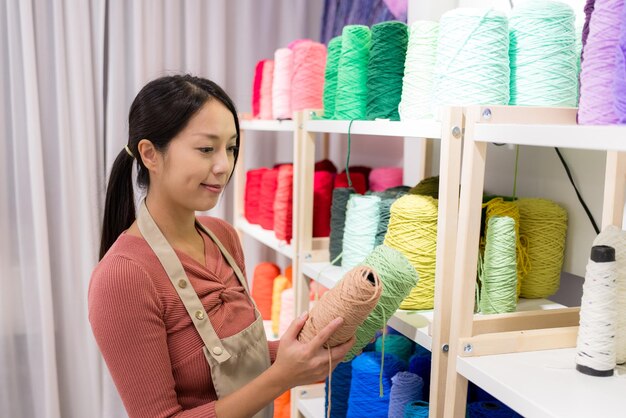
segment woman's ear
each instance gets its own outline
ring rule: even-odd
[[[138,144],[137,147],[139,153],[139,157],[147,169],[152,172],[156,171],[159,164],[159,159],[160,153],[156,149],[154,145],[150,140],[146,139],[141,139]]]

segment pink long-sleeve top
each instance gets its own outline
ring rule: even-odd
[[[94,270],[89,287],[89,318],[95,338],[130,417],[214,417],[216,396],[208,364],[203,353],[203,343],[181,301],[157,257],[143,238],[123,233],[117,240]],[[205,246],[206,267],[184,253],[176,251],[190,282],[198,295],[218,336],[224,338],[234,335],[249,326],[255,320],[253,304],[232,269],[210,237],[202,233]],[[245,275],[243,252],[237,235],[232,227],[224,221],[210,217],[198,217],[199,221],[214,233],[233,257]],[[269,342],[271,362],[275,360],[278,342]]]

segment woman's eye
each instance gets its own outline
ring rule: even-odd
[[[199,148],[199,151],[203,153],[209,153],[213,151],[213,148],[211,147],[201,147],[203,148]]]
[[[236,153],[239,149],[239,147],[237,146],[232,146],[228,148],[228,151],[232,153]]]

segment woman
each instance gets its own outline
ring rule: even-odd
[[[92,275],[89,292],[89,318],[97,342],[130,417],[271,417],[271,401],[292,387],[322,380],[329,372],[328,358],[332,358],[332,366],[342,359],[353,344],[354,339],[328,352],[322,345],[343,322],[339,317],[307,345],[296,339],[307,318],[306,313],[293,322],[279,343],[267,343],[261,317],[249,295],[245,279],[243,255],[237,235],[231,226],[216,218],[195,216],[195,211],[205,211],[214,207],[231,176],[238,156],[239,128],[235,107],[224,91],[211,81],[186,75],[159,78],[146,85],[135,98],[129,113],[129,142],[113,163],[107,192],[99,263]],[[147,190],[145,198],[135,212],[131,167],[136,160],[138,170],[137,183]]]

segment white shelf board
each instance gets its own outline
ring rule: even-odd
[[[276,238],[274,231],[264,229],[259,225],[250,224],[244,217],[240,217],[235,220],[235,227],[239,229],[243,232],[283,255],[289,258],[293,259],[293,249],[292,245],[280,240]]]
[[[568,349],[550,350],[476,357],[459,357],[457,361],[458,372],[524,416],[540,418],[549,417],[601,417],[605,418],[624,417],[626,413],[626,367],[619,367],[613,377],[591,377],[575,371],[575,348]]]
[[[301,398],[297,400],[297,407],[300,412],[304,417],[309,418],[325,418],[325,401],[324,397],[317,397],[313,398]]]
[[[626,151],[626,125],[604,125],[600,126],[565,124],[500,124],[478,123],[475,127],[474,136],[476,141],[548,147],[574,148],[576,149]]]
[[[244,130],[265,131],[289,131],[293,132],[295,124],[293,120],[258,120],[240,120],[240,128]]]
[[[356,120],[352,123],[351,134],[366,135],[404,137],[429,138],[441,138],[441,122],[433,120],[407,121],[393,121],[383,120],[369,121]],[[347,134],[350,121],[346,120],[307,120],[304,126],[305,130],[311,132]]]

